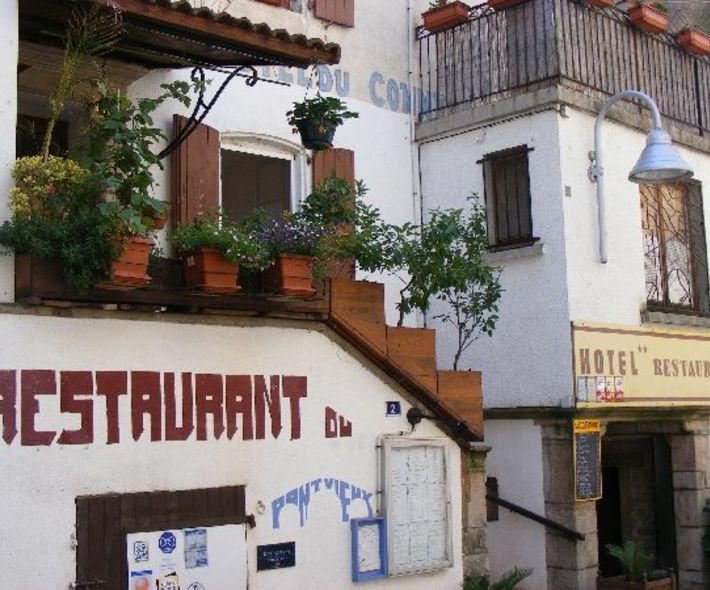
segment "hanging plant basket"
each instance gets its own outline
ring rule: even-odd
[[[686,28],[677,33],[677,40],[684,50],[691,54],[700,55],[706,55],[710,54],[710,36],[696,29],[690,28]]]
[[[492,8],[496,10],[504,10],[525,2],[527,0],[487,0],[488,5]]]
[[[273,265],[266,269],[262,274],[262,286],[265,291],[277,292],[281,294],[299,297],[309,297],[317,292],[313,286],[313,260],[311,256],[288,254],[280,254]]]
[[[200,290],[207,293],[218,294],[228,294],[235,293],[240,289],[238,282],[239,264],[226,261],[219,250],[212,248],[202,248],[197,251],[182,257],[183,265],[183,278],[187,289]]]
[[[648,33],[661,33],[666,31],[668,22],[666,15],[653,7],[646,5],[630,7],[628,11],[629,18],[633,24],[642,30]]]
[[[332,147],[335,131],[337,126],[333,123],[329,121],[320,119],[314,119],[312,120],[306,120],[298,123],[297,127],[301,137],[302,143],[305,148],[318,151],[328,149]]]
[[[589,6],[591,6],[599,8],[603,8],[610,7],[614,5],[614,0],[585,0],[585,3]]]
[[[433,8],[427,11],[422,14],[424,28],[433,33],[453,27],[468,21],[470,7],[462,2],[456,1],[440,7]]]

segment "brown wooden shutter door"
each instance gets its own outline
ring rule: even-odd
[[[355,183],[354,154],[352,150],[337,148],[332,148],[327,150],[316,152],[312,159],[313,185],[314,187],[320,184],[326,178],[334,173],[338,177],[351,183]]]
[[[327,150],[316,152],[312,159],[313,186],[316,187],[328,177],[334,174],[338,177],[351,183],[355,183],[354,154],[352,150],[337,148],[332,148]],[[351,259],[341,261],[330,261],[326,266],[325,273],[328,278],[340,278],[355,279],[355,262]]]
[[[220,203],[219,187],[220,183],[220,149],[219,134],[217,130],[201,123],[173,153],[172,162],[173,218],[175,222],[184,224],[218,207]],[[174,115],[173,120],[175,136],[186,126],[188,119],[179,115]]]
[[[314,5],[314,13],[317,18],[334,23],[349,27],[354,27],[354,4],[355,0],[315,0]]]

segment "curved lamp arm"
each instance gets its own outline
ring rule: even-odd
[[[626,90],[617,93],[604,102],[596,118],[594,136],[594,151],[589,153],[591,164],[589,171],[590,180],[598,185],[596,190],[598,211],[599,245],[600,263],[607,263],[606,225],[605,220],[605,208],[603,174],[601,138],[601,125],[610,107],[619,100],[628,99],[639,99],[646,103],[650,110],[653,117],[654,128],[660,129],[662,125],[661,118],[657,105],[648,95],[640,91]]]

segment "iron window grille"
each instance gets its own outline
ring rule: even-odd
[[[649,308],[694,312],[706,315],[710,314],[710,292],[708,282],[707,254],[701,188],[699,183],[676,183],[657,185],[641,185],[640,191],[646,291]]]
[[[537,240],[533,232],[529,175],[528,152],[532,150],[525,145],[485,155],[481,162],[483,167],[489,242],[492,249],[504,249],[528,245]]]

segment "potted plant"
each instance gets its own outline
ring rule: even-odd
[[[239,290],[238,279],[240,265],[245,268],[260,270],[264,268],[268,260],[268,251],[255,235],[217,213],[196,218],[192,223],[178,226],[169,233],[169,240],[176,248],[182,258],[184,283],[188,288],[201,290],[208,293],[219,294],[235,293]]]
[[[642,30],[649,33],[661,33],[666,31],[668,22],[666,13],[667,9],[663,3],[659,2],[652,4],[645,3],[640,0],[636,0],[633,5],[629,7],[628,12],[629,18],[633,24]]]
[[[683,49],[689,53],[697,55],[706,55],[710,54],[710,36],[704,32],[696,28],[689,27],[685,27],[677,34],[676,38]]]
[[[262,285],[265,291],[274,291],[286,295],[305,297],[313,295],[316,291],[313,286],[314,266],[314,259],[319,256],[325,232],[322,225],[311,222],[299,213],[284,212],[282,216],[266,219],[261,225],[259,235],[268,250],[272,263],[262,274]]]
[[[488,5],[493,8],[497,10],[503,10],[525,2],[527,0],[487,0]]]
[[[328,149],[332,146],[334,134],[337,127],[343,124],[345,119],[356,118],[360,115],[355,112],[347,110],[345,103],[336,97],[325,97],[318,93],[316,97],[293,103],[293,108],[286,113],[288,123],[301,135],[302,143],[307,149],[318,150]]]
[[[673,573],[669,570],[648,569],[654,560],[652,556],[644,552],[642,544],[632,541],[628,541],[623,545],[607,544],[604,549],[617,560],[623,571],[623,575],[607,578],[598,578],[597,586],[599,590],[674,590],[675,586]]]
[[[497,582],[491,582],[488,575],[478,575],[468,576],[464,579],[463,590],[512,590],[523,580],[532,574],[532,569],[517,568],[507,571]]]
[[[585,0],[585,2],[588,6],[592,6],[600,8],[604,8],[613,6],[615,0]]]
[[[70,286],[81,291],[87,291],[105,277],[116,254],[116,247],[110,238],[115,229],[111,221],[101,214],[95,203],[98,183],[89,171],[74,161],[54,156],[34,156],[17,159],[12,173],[16,183],[10,192],[11,219],[0,226],[0,244],[16,253],[16,269],[26,276],[32,275],[32,269],[39,267],[60,281],[62,275]]]
[[[453,27],[468,21],[470,7],[462,2],[458,1],[440,0],[430,2],[428,10],[422,14],[424,28],[433,33]]]

